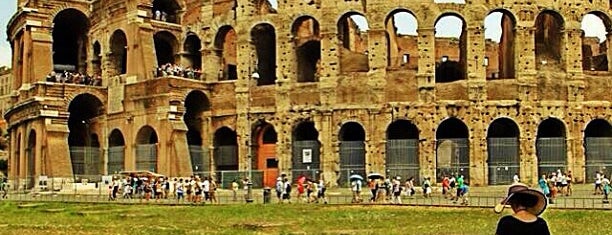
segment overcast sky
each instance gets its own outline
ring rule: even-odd
[[[16,10],[16,0],[0,0],[4,2],[0,8],[0,66],[10,66],[11,62],[11,50],[6,38],[6,26],[7,22]],[[445,37],[458,37],[461,31],[462,20],[456,17],[446,17],[439,20],[436,26],[436,36]],[[586,15],[582,23],[582,28],[585,32],[585,36],[594,36],[599,37],[600,41],[605,40],[605,28],[601,19],[594,15]],[[494,13],[485,18],[485,38],[499,41],[501,34],[501,13]],[[396,26],[398,29],[398,33],[414,35],[416,34],[417,23],[415,18],[411,15],[407,13],[400,13],[395,16]],[[355,16],[354,19],[361,29],[368,30],[367,20],[362,17]],[[463,3],[465,0],[434,0],[439,3],[448,2]],[[273,7],[277,8],[277,0],[270,0]]]

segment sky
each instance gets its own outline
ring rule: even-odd
[[[11,50],[10,45],[7,41],[6,30],[6,24],[16,10],[16,1],[10,0],[1,0],[6,2],[15,2],[11,4],[9,3],[2,4],[0,8],[0,66],[10,66],[11,62]],[[459,37],[462,27],[462,22],[460,18],[449,16],[439,20],[436,26],[436,37]],[[605,27],[601,19],[594,15],[589,14],[585,16],[582,22],[582,28],[585,32],[585,36],[594,36],[599,38],[601,43],[605,40]],[[394,16],[398,33],[410,35],[416,35],[417,21],[410,13],[399,13]],[[498,42],[501,35],[501,13],[493,13],[485,19],[485,38]],[[363,31],[368,29],[367,19],[358,15],[355,15],[351,17]],[[463,0],[435,0],[436,3],[461,3],[466,2]],[[276,8],[278,5],[277,0],[269,0],[272,6]]]

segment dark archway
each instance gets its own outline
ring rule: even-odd
[[[397,9],[387,16],[385,25],[387,48],[387,63],[388,69],[393,69],[404,68],[415,69],[418,67],[417,60],[411,58],[411,56],[418,59],[418,35],[417,31],[418,25],[418,21],[412,12],[406,9]]]
[[[506,118],[499,118],[492,122],[489,127],[487,132],[488,172],[488,179],[489,185],[512,184],[514,174],[520,174],[519,134],[519,128],[513,120]]]
[[[515,78],[515,35],[516,19],[509,11],[502,9],[497,9],[489,13],[484,22],[485,28],[485,36],[493,34],[496,36],[494,37],[485,37],[485,47],[486,55],[482,64],[486,67],[486,75],[487,79],[504,79]],[[490,33],[492,32],[499,32],[502,34]]]
[[[442,122],[438,127],[436,131],[436,172],[437,180],[441,180],[446,176],[458,176],[463,175],[465,180],[469,180],[470,165],[469,146],[469,132],[467,126],[460,120],[456,118],[449,118]]]
[[[85,14],[78,10],[70,8],[70,9],[63,10],[56,15],[53,21],[53,28],[52,32],[53,40],[53,69],[58,72],[69,71],[84,73],[86,72],[87,56],[88,34],[90,26],[90,22],[88,18]]]
[[[366,137],[365,131],[361,124],[354,122],[348,122],[343,124],[338,134],[339,142],[340,172],[338,172],[338,185],[344,186],[348,186],[348,177],[352,174],[358,174],[365,176],[366,172],[365,165],[366,147],[365,143]]]
[[[317,177],[317,172],[319,171],[321,163],[320,160],[320,143],[318,139],[319,133],[315,126],[315,123],[311,121],[305,121],[298,124],[293,131],[292,152],[292,174],[294,178],[303,175],[313,179]]]
[[[195,34],[193,33],[189,33],[185,40],[184,47],[183,49],[185,53],[185,57],[187,61],[186,67],[196,69],[198,70],[202,68],[202,64],[201,45],[201,41],[199,37]]]
[[[99,42],[97,40],[93,45],[93,57],[92,61],[93,71],[94,75],[101,75],[102,73],[102,69],[101,65],[102,61],[102,55],[101,46]]]
[[[609,59],[608,50],[609,46],[608,37],[608,32],[612,31],[612,22],[606,13],[595,11],[583,16],[581,24],[583,32],[582,37],[582,64],[583,70],[592,71],[609,71]]]
[[[180,14],[181,9],[180,5],[174,0],[153,0],[152,2],[153,6],[152,11],[153,19],[156,20],[163,21],[171,23],[180,23],[179,12]]]
[[[116,30],[112,35],[110,39],[110,52],[111,50],[110,58],[110,62],[111,68],[110,68],[112,75],[127,74],[127,55],[128,51],[127,44],[127,38],[125,34],[122,30]]]
[[[350,12],[343,15],[339,20],[337,24],[338,32],[338,37],[340,52],[340,68],[342,72],[365,72],[369,71],[369,65],[367,43],[367,31],[369,30],[369,26],[367,20],[364,15],[356,12]]]
[[[36,177],[36,163],[37,159],[36,152],[36,145],[37,143],[36,132],[35,130],[31,130],[28,136],[28,141],[26,151],[27,157],[27,161],[26,166],[27,164],[27,170],[26,174],[27,178],[27,182],[26,184],[28,189],[32,189],[35,185]]]
[[[612,167],[612,126],[609,121],[602,119],[595,119],[588,124],[584,132],[584,140],[586,168],[586,178],[587,182],[593,182],[597,171],[608,176],[610,175]]]
[[[436,66],[435,79],[436,83],[446,83],[465,79],[467,75],[467,25],[462,16],[452,13],[445,13],[436,20],[435,27],[436,32],[435,37],[435,43],[436,59],[438,59]],[[454,32],[450,32],[449,29],[461,29],[460,31]]]
[[[109,144],[108,153],[107,174],[115,174],[121,171],[125,170],[125,141],[124,137],[122,133],[119,129],[115,129],[111,131],[111,132],[108,138]]]
[[[539,123],[537,137],[536,146],[538,161],[538,173],[540,176],[545,174],[547,175],[558,170],[565,171],[567,166],[567,155],[566,132],[565,126],[563,122],[554,118],[549,118]]]
[[[161,66],[165,64],[174,64],[176,59],[177,51],[177,47],[178,43],[176,37],[171,33],[166,31],[162,31],[154,34],[154,42],[158,66]]]
[[[413,123],[407,120],[396,120],[388,126],[386,137],[386,153],[385,160],[386,176],[399,176],[408,178],[413,177],[418,180],[420,177],[420,167],[418,150],[419,140],[419,130]]]
[[[292,32],[294,44],[296,48],[297,64],[297,82],[318,82],[317,71],[321,56],[320,30],[318,21],[310,16],[304,16],[295,20],[292,26]]]
[[[210,160],[207,147],[203,143],[202,133],[206,117],[203,116],[204,112],[210,111],[210,102],[207,96],[202,91],[194,90],[187,95],[185,102],[185,108],[184,121],[188,129],[187,134],[187,140],[190,154],[192,169],[195,174],[207,175],[210,171]]]
[[[237,136],[236,132],[231,129],[227,127],[221,127],[215,132],[214,137],[214,153],[215,167],[216,171],[238,171],[238,149]],[[219,175],[219,173],[216,174]]]
[[[551,65],[562,69],[563,66],[560,64],[562,59],[562,52],[564,47],[563,42],[564,42],[563,37],[564,22],[562,17],[558,12],[547,10],[542,12],[537,16],[535,24],[536,30],[534,35],[535,39],[536,67],[539,68],[545,65]]]
[[[275,29],[271,24],[263,23],[253,27],[251,31],[251,39],[255,49],[256,56],[249,66],[249,67],[253,66],[253,69],[250,69],[250,72],[256,72],[260,75],[257,81],[257,86],[275,84],[276,78],[276,36]]]
[[[70,114],[68,120],[68,126],[69,130],[68,141],[74,176],[78,179],[81,178],[95,179],[102,172],[103,156],[99,144],[100,142],[97,135],[98,117],[104,113],[104,107],[102,101],[93,95],[85,93],[76,96],[69,104],[68,111]]]
[[[219,30],[215,38],[215,47],[219,61],[220,61],[221,69],[219,72],[218,78],[220,81],[225,80],[237,80],[238,75],[237,74],[237,35],[234,29],[230,26],[222,26]]]
[[[158,145],[159,141],[158,136],[156,132],[152,127],[147,125],[142,127],[138,132],[136,138],[136,170],[146,170],[154,172],[157,172],[158,149]]]

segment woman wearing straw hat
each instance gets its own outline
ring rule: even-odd
[[[494,211],[497,213],[501,213],[508,204],[512,209],[514,214],[502,217],[499,221],[497,226],[496,235],[518,234],[525,235],[534,234],[541,235],[549,235],[550,233],[548,226],[545,220],[538,216],[546,209],[547,203],[545,195],[541,192],[537,190],[531,189],[525,184],[518,183],[510,186],[507,196],[500,204],[496,205]]]

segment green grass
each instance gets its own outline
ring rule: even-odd
[[[375,206],[300,205],[233,205],[211,206],[185,206],[74,204],[49,203],[27,208],[21,208],[15,203],[0,203],[0,234],[187,234],[359,234],[493,234],[500,215],[494,214],[491,209]],[[554,234],[612,234],[612,227],[603,225],[612,215],[612,211],[548,210],[543,217],[547,220]]]

